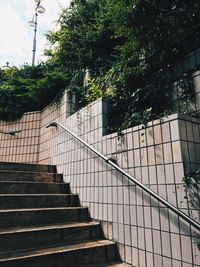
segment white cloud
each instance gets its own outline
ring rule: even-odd
[[[1,32],[0,47],[1,59],[8,58],[8,60],[11,60],[17,64],[24,63],[19,61],[21,60],[19,59],[25,60],[27,53],[29,53],[31,45],[31,41],[29,37],[28,36],[28,30],[25,26],[23,22],[20,18],[16,11],[10,6],[3,6],[5,7],[0,6],[0,34]],[[1,65],[3,62],[0,63]]]
[[[28,21],[32,19],[34,12],[34,7],[35,3],[34,0],[19,0],[21,1],[18,9],[14,8],[12,0],[11,0],[4,4],[0,3],[0,31],[1,35],[0,40],[0,66],[5,65],[5,61],[9,61],[11,65],[21,65],[26,62],[31,63],[32,52],[33,34],[33,28],[28,27]],[[40,3],[46,10],[44,14],[38,16],[38,21],[37,44],[36,62],[45,58],[42,56],[46,41],[45,37],[45,33],[51,30],[55,30],[57,26],[55,21],[58,19],[58,15],[60,11],[60,6],[65,7],[69,6],[70,0],[44,0]],[[23,5],[24,11],[24,15],[21,14],[20,5]]]

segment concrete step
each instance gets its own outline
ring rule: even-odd
[[[6,162],[0,162],[0,170],[6,170],[23,171],[40,172],[45,172],[56,173],[56,166],[50,165],[31,164],[24,163]]]
[[[68,194],[70,193],[70,189],[69,184],[61,183],[49,183],[41,182],[43,183],[37,182],[31,182],[11,181],[6,181],[4,182],[0,181],[0,194]]]
[[[80,203],[79,198],[77,194],[52,194],[46,195],[32,194],[26,195],[28,194],[0,194],[0,210],[13,209],[25,209],[38,208],[69,207],[75,207],[80,206]]]
[[[50,208],[28,209],[24,209],[4,210],[0,210],[0,229],[5,229],[12,227],[32,226],[39,225],[45,225],[62,223],[77,222],[91,221],[88,211],[88,207],[63,207],[61,208]]]
[[[25,181],[32,182],[61,182],[63,181],[63,177],[62,174],[43,172],[32,172],[16,171],[0,170],[0,181],[20,181],[27,182]]]
[[[115,242],[105,240],[100,223],[92,222],[87,207],[81,207],[78,196],[70,192],[69,184],[64,184],[62,175],[56,173],[56,166],[27,164],[5,163],[0,163],[0,263],[0,267],[84,267],[88,266],[105,267],[113,266],[125,267],[120,262],[118,251]]]
[[[63,266],[72,267],[80,267],[86,266],[89,264],[97,264],[102,263],[108,261],[117,260],[118,255],[115,243],[111,241],[105,240],[99,240],[101,241],[96,241],[80,243],[70,245],[66,245],[58,246],[47,248],[43,248],[31,250],[24,250],[7,253],[0,253],[0,267],[40,267],[65,267]]]
[[[90,264],[84,267],[128,267],[128,266],[130,267],[130,265],[128,265],[124,263],[120,263],[120,261],[117,261],[113,262],[108,262],[96,264]]]
[[[12,251],[25,249],[31,248],[44,247],[49,247],[56,244],[62,244],[82,242],[92,240],[103,239],[104,237],[101,227],[99,223],[91,222],[81,223],[63,224],[44,226],[40,226],[21,228],[16,228],[0,231],[0,244],[2,244],[0,247],[0,253],[4,251]]]

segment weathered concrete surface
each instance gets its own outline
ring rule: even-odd
[[[62,183],[62,175],[55,173],[55,166],[34,166],[31,164],[0,164],[0,262],[0,266],[5,267],[74,267],[91,265],[100,267],[113,266],[113,261],[120,263],[117,248],[114,242],[106,240],[99,223],[92,222],[87,207],[81,207],[78,195],[70,192],[69,184]],[[13,170],[15,166],[17,171]]]
[[[58,183],[54,182],[55,183],[42,182],[44,183],[36,182],[31,182],[11,181],[0,181],[0,194],[44,194],[42,195],[49,194],[69,194],[71,193],[70,189],[69,184],[62,183]]]

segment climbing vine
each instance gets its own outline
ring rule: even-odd
[[[184,198],[186,199],[190,213],[190,216],[195,220],[198,222],[200,219],[200,169],[199,169],[195,172],[193,172],[188,174],[183,178],[185,195]],[[198,234],[195,241],[197,244],[197,246],[200,251],[200,237]],[[196,214],[193,214],[193,210],[194,212]]]

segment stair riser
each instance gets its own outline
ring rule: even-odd
[[[0,162],[0,170],[6,170],[23,171],[40,172],[45,172],[56,173],[56,166],[46,165],[38,165],[32,164],[14,163],[10,163]]]
[[[69,195],[57,196],[53,195],[49,196],[11,196],[1,196],[0,194],[0,208],[1,210],[6,209],[18,209],[41,208],[62,207],[75,207],[80,206],[78,195]]]
[[[61,174],[42,173],[17,172],[11,171],[13,172],[5,171],[0,171],[0,181],[11,181],[36,182],[62,182],[63,180],[63,178]]]
[[[103,234],[100,225],[94,225],[92,226],[76,227],[72,227],[61,229],[54,229],[41,231],[25,232],[21,233],[3,234],[0,235],[0,244],[4,244],[0,248],[0,252],[12,250],[21,249],[35,248],[45,246],[52,246],[52,244],[65,244],[69,243],[86,241],[91,240],[103,239]]]
[[[87,221],[91,219],[89,219],[88,209],[86,208],[71,208],[73,209],[59,210],[49,210],[27,211],[29,210],[25,211],[0,212],[0,228],[18,227],[22,226],[45,225],[58,223],[75,222]]]
[[[70,189],[69,184],[65,184],[47,183],[34,183],[36,182],[30,183],[4,182],[0,182],[0,194],[68,194],[70,193]]]
[[[78,195],[72,195],[68,184],[63,184],[63,175],[57,174],[55,166],[41,166],[29,164],[8,164],[0,162],[0,263],[0,267],[83,267],[89,265],[95,265],[119,259],[117,248],[114,242],[104,240],[104,236],[100,225],[95,223],[85,223],[92,222],[87,208],[80,207]]]
[[[47,267],[65,267],[63,266],[72,267],[83,267],[89,264],[99,263],[107,261],[111,261],[117,258],[118,257],[116,247],[115,245],[110,245],[108,246],[104,246],[92,248],[79,249],[68,252],[41,256],[27,259],[23,260],[17,260],[10,262],[4,262],[0,263],[0,267],[40,267],[38,266]]]

